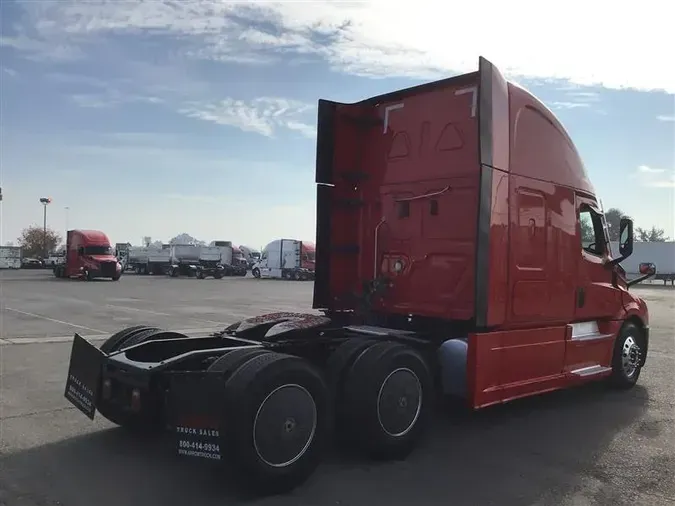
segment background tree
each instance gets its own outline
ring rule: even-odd
[[[62,239],[58,233],[47,227],[46,234],[46,249],[45,246],[45,236],[43,228],[39,226],[31,226],[23,230],[20,237],[16,240],[22,248],[22,257],[42,257],[45,251],[50,252],[56,250]]]
[[[586,220],[582,220],[580,223],[581,229],[581,236],[582,244],[586,245],[586,246],[595,242],[595,238],[593,226],[590,222]]]
[[[197,239],[186,233],[181,233],[170,240],[168,244],[177,245],[191,245],[204,246],[206,243],[203,241]]]
[[[635,232],[637,241],[646,242],[665,242],[669,240],[669,238],[665,236],[665,232],[664,229],[660,229],[653,226],[649,230],[637,227]]]
[[[608,226],[608,230],[610,241],[619,241],[620,223],[621,218],[628,217],[623,211],[617,208],[611,208],[605,212],[605,218]]]

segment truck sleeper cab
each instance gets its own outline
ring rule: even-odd
[[[220,253],[220,262],[223,267],[225,276],[245,276],[247,271],[247,266],[246,261],[243,257],[241,250],[230,241],[212,241],[211,246],[219,249]]]
[[[97,411],[119,425],[158,429],[167,425],[174,433],[177,454],[229,462],[245,483],[274,491],[289,490],[305,481],[319,463],[325,438],[336,430],[353,447],[377,458],[405,458],[424,435],[436,393],[460,398],[473,409],[602,379],[623,390],[634,386],[646,361],[649,342],[649,318],[646,303],[627,289],[656,272],[653,264],[640,265],[642,276],[629,282],[618,264],[632,253],[632,221],[622,219],[619,252],[610,251],[602,209],[571,139],[554,115],[529,92],[505,80],[492,64],[481,57],[478,71],[350,104],[319,101],[316,177],[317,191],[316,274],[312,314],[281,312],[243,320],[209,336],[192,337],[149,327],[131,327],[112,336],[98,349],[75,335],[65,396],[92,419]]]
[[[121,277],[122,269],[108,238],[103,232],[92,230],[70,230],[67,232],[65,261],[54,265],[53,272],[57,278],[66,278],[77,277],[81,279],[90,280],[97,278],[109,278],[116,282]]]
[[[252,274],[257,278],[268,278],[302,280],[309,280],[314,279],[315,263],[315,245],[310,242],[291,239],[278,239],[268,244],[263,250],[259,261],[252,266]]]

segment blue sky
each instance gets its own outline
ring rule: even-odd
[[[660,9],[642,1],[639,11],[619,12],[615,5],[600,0],[590,5],[572,1],[556,14],[555,26],[532,22],[522,15],[536,3],[485,1],[473,6],[440,7],[440,3],[414,2],[409,9],[395,9],[385,3],[270,2],[11,2],[0,3],[0,156],[3,196],[1,242],[14,241],[24,226],[42,222],[41,196],[52,196],[47,220],[55,228],[94,228],[106,231],[113,241],[140,242],[143,236],[166,240],[183,231],[203,240],[222,239],[259,246],[280,235],[314,239],[314,173],[316,103],[322,97],[345,102],[476,69],[479,55],[489,58],[508,76],[536,93],[560,117],[577,145],[606,207],[622,207],[641,227],[659,226],[675,238],[675,73],[666,56],[670,16],[652,16]],[[572,40],[567,26],[575,26]]]

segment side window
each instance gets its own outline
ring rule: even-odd
[[[267,251],[264,251],[261,256],[261,260],[266,260],[267,258]]]
[[[582,207],[580,211],[580,218],[581,246],[583,250],[591,254],[598,255],[603,255],[605,251],[605,236],[601,216],[587,207]]]

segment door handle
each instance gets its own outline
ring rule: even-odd
[[[577,306],[578,308],[582,308],[585,304],[585,289],[581,287],[580,286],[577,290]]]

